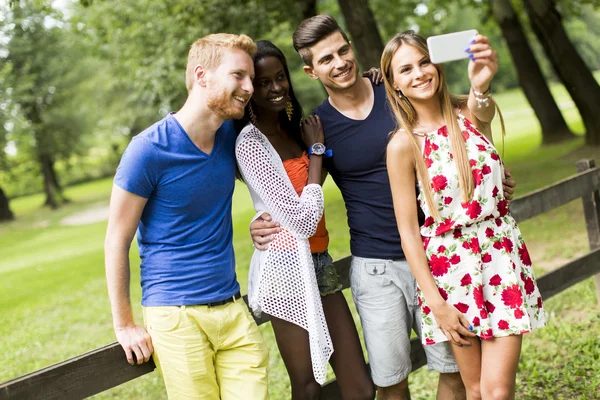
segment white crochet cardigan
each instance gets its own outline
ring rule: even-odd
[[[249,305],[257,315],[263,312],[298,325],[308,331],[312,364],[315,378],[321,385],[325,382],[328,360],[333,352],[333,348],[323,310],[308,240],[315,232],[323,213],[324,204],[322,188],[317,184],[308,184],[299,197],[285,170],[281,158],[265,136],[253,124],[248,124],[239,135],[236,142],[236,157],[240,172],[249,189],[257,213],[254,220],[264,212],[268,212],[276,222],[280,223],[282,229],[269,244],[268,250],[263,251],[255,250],[250,264],[248,291]]]

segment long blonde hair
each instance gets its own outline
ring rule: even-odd
[[[425,57],[429,58],[426,39],[410,30],[396,34],[387,44],[381,58],[381,66],[387,97],[395,117],[397,126],[397,132],[402,128],[405,134],[409,136],[413,145],[415,164],[418,178],[422,183],[422,191],[431,214],[435,219],[439,219],[439,210],[433,199],[433,190],[422,153],[419,144],[413,132],[417,119],[417,113],[410,101],[404,96],[400,96],[393,87],[393,71],[391,67],[392,58],[398,49],[404,44],[411,45],[418,49]],[[462,200],[464,202],[469,202],[473,198],[474,190],[474,180],[466,150],[466,146],[457,119],[456,109],[466,107],[468,96],[456,96],[449,93],[446,80],[445,71],[441,64],[434,64],[439,74],[439,83],[437,91],[442,113],[448,132],[455,162],[457,167]]]

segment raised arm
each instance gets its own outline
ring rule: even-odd
[[[308,180],[315,182],[307,185],[299,197],[290,182],[282,165],[274,164],[279,160],[274,160],[266,142],[257,131],[253,132],[241,131],[243,136],[236,146],[236,156],[240,170],[246,183],[257,193],[268,208],[273,219],[302,237],[307,238],[313,235],[322,216],[324,203],[321,186],[316,182],[320,182],[320,170]]]
[[[144,198],[123,190],[118,185],[113,185],[110,203],[109,219],[105,243],[105,264],[108,289],[115,333],[118,341],[124,350],[129,364],[134,364],[133,353],[138,364],[148,361],[153,353],[152,339],[144,328],[135,324],[131,307],[130,296],[130,275],[129,252],[130,246],[147,200]]]
[[[426,299],[428,305],[432,311],[438,325],[443,331],[448,339],[459,345],[469,345],[468,341],[459,336],[475,336],[468,330],[469,322],[455,307],[445,302],[439,292],[429,267],[420,233],[415,188],[416,184],[414,151],[412,141],[404,132],[399,132],[392,138],[387,148],[387,167],[393,199],[394,209],[403,249],[408,263]]]
[[[493,97],[491,95],[491,82],[498,69],[498,61],[497,54],[490,45],[487,37],[481,35],[477,35],[470,47],[469,50],[471,60],[468,66],[468,71],[471,87],[468,99],[468,108],[470,112],[475,118],[472,119],[486,136],[492,142],[491,132],[489,126],[495,115],[495,105]]]

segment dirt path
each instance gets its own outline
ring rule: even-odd
[[[60,221],[60,225],[67,226],[85,225],[94,223],[104,221],[108,219],[109,211],[109,207],[104,203],[99,203],[91,207],[91,208],[84,211],[74,213],[64,218]]]

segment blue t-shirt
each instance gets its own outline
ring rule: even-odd
[[[374,92],[374,103],[370,114],[363,120],[356,120],[346,117],[334,108],[327,98],[315,111],[323,124],[326,146],[333,151],[333,156],[325,161],[325,165],[341,192],[345,203],[350,231],[350,240],[351,253],[355,256],[367,258],[400,259],[404,258],[394,212],[392,196],[385,161],[386,149],[389,139],[389,134],[396,129],[395,119],[387,101],[384,85],[372,85]]]
[[[132,139],[123,155],[115,177],[115,184],[127,191],[148,199],[139,222],[137,233],[141,266],[142,306],[192,305],[224,300],[239,291],[239,285],[236,279],[234,254],[232,242],[232,222],[231,211],[236,169],[234,153],[236,135],[231,121],[225,122],[216,133],[215,142],[211,154],[206,154],[195,145],[174,117],[169,115]]]

